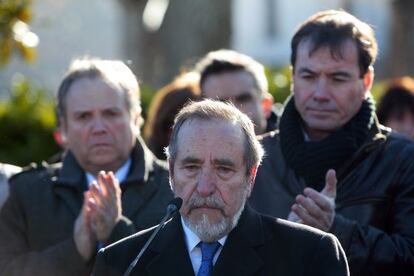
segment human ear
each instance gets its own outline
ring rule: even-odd
[[[65,119],[61,118],[59,118],[59,125],[57,129],[53,133],[55,141],[61,146],[64,147],[64,146],[67,142],[67,133],[66,135],[67,129],[67,123]]]
[[[270,93],[266,93],[266,94],[262,99],[262,101],[261,101],[264,114],[264,115],[266,119],[270,117],[272,108],[274,101],[273,97]]]
[[[370,66],[365,74],[362,79],[362,83],[363,87],[362,86],[363,92],[363,94],[364,98],[365,98],[367,94],[371,89],[373,84],[374,78],[374,68],[371,66]]]
[[[257,172],[257,166],[255,166],[251,168],[250,171],[249,179],[248,183],[248,187],[249,193],[248,191],[248,196],[250,196],[251,192],[253,189],[255,182],[255,180]]]

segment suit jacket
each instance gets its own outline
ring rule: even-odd
[[[349,275],[346,259],[340,244],[334,236],[315,229],[279,219],[260,215],[248,207],[244,211],[238,224],[230,233],[214,267],[213,275],[236,275],[240,276],[261,275],[327,275],[332,276]],[[130,275],[175,275],[185,276],[194,274],[190,258],[186,246],[180,217],[178,216],[170,221],[158,234]],[[134,235],[99,251],[93,274],[94,276],[115,275],[123,275],[131,262],[138,253],[154,229],[150,229]]]
[[[86,178],[84,172],[76,161],[73,155],[69,152],[64,158],[63,163],[41,166],[23,172],[10,179],[10,195],[0,213],[0,275],[90,275],[93,262],[85,263],[77,251],[73,238],[74,223],[82,208],[83,193],[87,188]],[[132,162],[130,170],[126,180],[121,183],[123,216],[121,220],[112,231],[109,242],[115,241],[141,230],[157,224],[164,214],[166,206],[173,196],[168,181],[168,173],[164,164],[154,158],[151,152],[139,140],[131,153]]]

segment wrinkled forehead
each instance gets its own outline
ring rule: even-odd
[[[192,118],[186,120],[179,129],[177,137],[179,148],[184,148],[187,150],[192,150],[192,148],[197,146],[204,149],[214,150],[217,147],[226,145],[228,147],[232,148],[243,147],[244,137],[241,127],[236,122],[212,118]]]
[[[191,137],[185,136],[180,139],[177,153],[177,157],[173,163],[179,167],[189,163],[194,164],[198,164],[201,166],[208,168],[212,168],[220,165],[233,168],[236,170],[245,170],[245,166],[244,149],[243,144],[240,140],[240,138],[234,137],[228,137],[224,139],[220,139],[218,136],[211,138],[203,139],[204,132],[197,137],[198,133],[195,133],[195,136]],[[209,134],[211,134],[210,130]]]

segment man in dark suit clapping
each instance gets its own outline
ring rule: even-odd
[[[65,153],[61,162],[41,165],[26,170],[10,179],[10,194],[0,213],[0,275],[56,275],[85,276],[90,274],[98,248],[157,224],[163,214],[165,207],[173,196],[168,181],[167,165],[155,158],[142,141],[139,132],[141,119],[140,92],[137,79],[127,65],[120,61],[84,58],[73,61],[60,86],[57,97],[57,112],[64,141]]]

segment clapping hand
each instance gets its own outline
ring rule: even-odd
[[[325,231],[329,231],[333,223],[335,215],[336,186],[337,182],[336,173],[334,169],[329,169],[326,175],[326,181],[324,189],[320,192],[317,191],[311,188],[304,188],[304,195],[298,195],[294,203],[291,208],[291,212],[288,217],[288,220],[305,224],[319,229]]]

